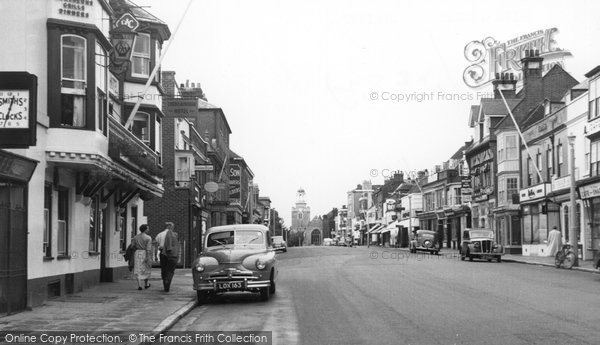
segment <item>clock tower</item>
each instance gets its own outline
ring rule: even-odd
[[[292,207],[292,219],[291,230],[305,231],[310,221],[310,208],[307,204],[305,200],[305,191],[301,186],[297,191],[297,199],[294,207]]]

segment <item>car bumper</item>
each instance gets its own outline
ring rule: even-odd
[[[470,255],[471,257],[484,259],[491,258],[497,258],[502,256],[504,254],[500,253],[472,253],[471,251]]]
[[[209,280],[204,280],[194,284],[194,289],[201,291],[214,291],[218,292],[237,291],[251,291],[257,289],[269,287],[271,286],[270,280],[250,280],[246,279],[242,280],[238,279],[211,279]],[[238,289],[218,289],[218,283],[229,282],[239,282],[242,281],[242,287]]]

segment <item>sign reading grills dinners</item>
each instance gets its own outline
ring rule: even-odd
[[[494,80],[496,73],[514,73],[518,81],[522,80],[520,59],[524,56],[524,51],[532,49],[539,51],[540,57],[544,57],[543,64],[543,72],[549,71],[554,65],[559,65],[564,68],[564,59],[573,56],[569,51],[559,48],[555,39],[555,35],[560,31],[556,28],[540,30],[528,34],[524,34],[502,43],[491,37],[486,38],[480,41],[472,41],[465,46],[464,53],[465,57],[471,64],[463,71],[463,79],[466,85],[472,88],[478,88],[486,85]]]

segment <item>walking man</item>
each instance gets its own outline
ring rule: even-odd
[[[179,248],[178,235],[173,230],[175,225],[171,222],[168,222],[166,231],[164,235],[164,240],[161,252],[161,273],[163,281],[164,291],[169,292],[171,283],[178,260],[178,252]]]

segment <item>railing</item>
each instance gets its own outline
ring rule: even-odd
[[[157,153],[146,145],[132,133],[129,131],[116,120],[109,116],[109,157],[116,161],[123,162],[138,168],[142,172],[144,172],[152,176],[157,177],[164,178],[164,174],[162,170],[158,165],[160,161]]]

